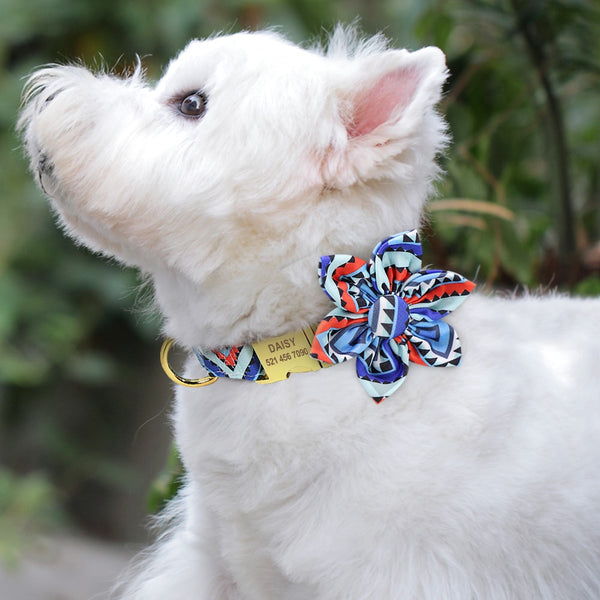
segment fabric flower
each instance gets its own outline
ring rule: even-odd
[[[356,373],[368,393],[379,403],[392,393],[404,382],[410,361],[425,366],[458,366],[461,360],[461,345],[454,328],[441,319],[461,305],[476,285],[459,274],[441,270],[421,270],[422,249],[417,231],[411,230],[387,238],[378,244],[369,263],[357,257],[349,255],[333,255],[321,257],[319,265],[320,285],[336,306],[318,326],[311,350],[311,356],[321,361],[335,364],[356,356]]]

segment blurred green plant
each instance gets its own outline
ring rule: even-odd
[[[433,224],[438,246],[452,263],[481,274],[489,284],[535,285],[539,282],[572,285],[591,270],[581,259],[586,249],[600,237],[599,137],[591,132],[600,125],[600,6],[594,1],[485,0],[436,2],[436,10],[426,11],[419,24],[421,32],[436,31],[435,40],[446,51],[452,76],[444,105],[456,141],[445,162],[448,176],[440,187],[440,195],[487,200],[511,210],[516,217],[510,221],[488,218],[457,224],[455,219],[435,213]]]
[[[175,446],[171,446],[166,465],[154,481],[150,489],[147,500],[148,510],[151,514],[157,514],[165,507],[169,500],[175,496],[183,484],[184,478],[184,470],[178,450]]]
[[[575,287],[573,291],[576,295],[582,296],[593,297],[600,297],[600,276],[596,275],[592,275],[580,281]]]

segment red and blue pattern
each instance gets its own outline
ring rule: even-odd
[[[311,356],[321,361],[334,364],[355,357],[357,374],[366,390],[378,404],[392,393],[403,383],[408,371],[409,361],[428,366],[459,366],[462,354],[460,342],[455,330],[442,319],[461,305],[476,285],[459,274],[441,270],[421,270],[422,249],[417,231],[411,230],[385,239],[376,246],[369,264],[357,257],[349,255],[333,255],[321,257],[319,268],[320,285],[336,306],[318,326],[311,350]]]
[[[247,345],[235,346],[212,351],[201,351],[194,349],[195,354],[199,361],[209,374],[213,376],[252,381],[256,381],[266,379],[266,374],[264,368],[252,346],[248,343]]]

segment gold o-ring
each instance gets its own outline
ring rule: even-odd
[[[206,377],[198,379],[191,379],[185,378],[174,372],[170,366],[168,359],[169,352],[174,343],[173,338],[167,338],[162,345],[160,353],[160,360],[162,368],[166,374],[173,382],[186,387],[202,387],[213,384],[219,377],[210,375]]]

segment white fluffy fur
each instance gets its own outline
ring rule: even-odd
[[[600,595],[600,301],[558,297],[490,298],[475,294],[448,319],[460,334],[465,358],[458,369],[434,369],[412,365],[405,386],[380,405],[373,403],[356,379],[352,362],[266,386],[225,379],[206,389],[176,389],[175,434],[189,477],[185,490],[170,508],[170,527],[122,593],[125,600],[342,600],[597,599]],[[138,266],[152,277],[167,333],[183,345],[210,348],[254,341],[319,321],[332,308],[316,281],[316,265],[320,254],[346,252],[367,258],[379,239],[420,224],[423,207],[437,173],[435,156],[445,143],[444,123],[435,110],[446,74],[442,52],[431,47],[413,53],[387,49],[381,38],[358,42],[352,31],[337,30],[327,50],[303,50],[271,32],[239,34],[192,42],[170,65],[156,87],[147,86],[139,70],[126,81],[73,66],[50,66],[31,77],[21,121],[31,164],[68,233],[91,248]],[[199,121],[180,116],[175,102],[198,89],[207,94],[207,112]],[[186,366],[189,376],[202,374],[193,357]]]

